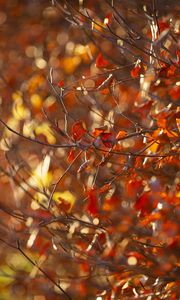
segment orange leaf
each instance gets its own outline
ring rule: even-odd
[[[109,94],[109,90],[110,89],[106,88],[102,90],[100,90],[100,92],[102,95],[106,95]]]
[[[160,212],[155,212],[157,213],[154,213],[144,217],[144,219],[140,222],[141,226],[146,226],[150,223],[154,221],[156,221],[162,218],[162,216]]]
[[[107,126],[101,126],[103,127],[95,128],[93,132],[94,133],[92,133],[94,137],[96,137],[100,136],[100,134],[104,132],[107,128]]]
[[[126,131],[122,130],[121,130],[117,133],[116,138],[117,140],[121,140],[121,138],[123,138],[127,135]]]
[[[77,121],[79,122],[74,123],[72,127],[72,134],[75,141],[78,141],[82,138],[86,131],[83,125],[83,122],[81,121]]]

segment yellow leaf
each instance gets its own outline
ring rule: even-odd
[[[40,95],[36,94],[33,94],[30,99],[31,103],[34,108],[39,109],[42,107],[42,97],[41,99]]]
[[[8,122],[7,123],[8,126],[14,130],[18,132],[19,130],[19,121],[17,119],[13,118],[9,118]],[[15,137],[18,137],[7,128],[5,128],[4,133],[4,137],[9,137],[13,136],[13,140]]]
[[[152,153],[156,153],[158,148],[159,144],[155,142],[156,143],[154,143],[148,148],[148,152],[149,151]]]
[[[45,161],[40,162],[36,168],[32,173],[32,175],[29,180],[28,180],[31,185],[36,187],[40,189],[49,187],[52,181],[52,174],[49,170],[50,164],[50,156],[48,155],[47,154],[44,160]]]
[[[72,193],[68,191],[63,191],[65,192],[55,192],[53,196],[53,200],[58,203],[61,203],[62,201],[63,200],[68,203],[70,204],[70,208],[69,211],[71,210],[75,202],[75,198],[73,194]]]
[[[35,138],[34,131],[35,127],[37,126],[34,120],[27,120],[29,121],[25,121],[23,127],[23,135],[27,137],[34,138]]]
[[[13,104],[12,111],[12,113],[15,119],[21,121],[19,120],[23,120],[29,118],[30,114],[30,111],[24,106],[22,98],[16,98]]]
[[[22,92],[18,90],[12,94],[12,98],[15,102],[16,101],[22,100]]]
[[[53,132],[49,126],[49,124],[45,122],[41,123],[40,125],[36,126],[35,130],[35,134],[37,135],[41,134],[45,136],[49,144],[55,144],[56,140],[53,134]]]

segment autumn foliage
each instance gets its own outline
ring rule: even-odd
[[[179,71],[180,65],[178,5],[176,1],[161,0],[119,1],[102,0],[72,1],[66,0],[18,1],[0,1],[0,26],[1,65],[0,84],[1,90],[0,143],[0,299],[15,299],[51,300],[61,299],[86,300],[145,299],[149,300],[164,299],[177,300],[180,296],[180,264],[179,260],[180,246],[179,216],[180,212],[180,164],[179,157],[180,135],[180,90]]]

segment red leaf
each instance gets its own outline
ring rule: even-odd
[[[112,13],[108,13],[110,14],[107,14],[104,20],[104,24],[107,25],[109,25],[110,24],[112,20],[112,15],[113,17]]]
[[[96,215],[98,212],[98,203],[97,192],[93,187],[88,193],[88,204],[87,209],[92,215]]]
[[[114,145],[116,141],[116,140],[113,134],[111,133],[101,133],[101,140],[105,146],[105,147],[112,148]]]
[[[173,100],[177,100],[180,99],[180,86],[173,86],[169,92],[169,94]]]
[[[78,141],[82,138],[86,131],[83,125],[83,122],[81,121],[77,121],[79,122],[74,123],[72,127],[72,134],[75,141]]]
[[[159,25],[160,33],[169,28],[170,27],[169,23],[163,21],[159,21],[158,23]]]
[[[48,211],[43,209],[40,209],[36,210],[34,214],[35,214],[36,217],[42,220],[46,220],[51,218],[52,216],[51,212]]]
[[[100,52],[96,59],[96,67],[101,68],[106,68],[109,64],[109,62],[103,58],[103,56]]]
[[[50,241],[48,242],[46,242],[42,247],[39,252],[40,255],[42,255],[46,253],[50,247],[51,245]]]
[[[141,67],[142,66],[138,65],[134,67],[131,71],[131,77],[133,78],[137,78],[139,75],[140,77]]]
[[[149,194],[147,193],[143,193],[137,200],[135,204],[135,208],[136,210],[140,210],[141,212],[141,216],[144,216],[148,214],[149,212]]]
[[[126,185],[126,187],[127,193],[129,197],[134,198],[137,194],[138,193],[141,191],[142,191],[143,187],[143,183],[142,180],[138,180],[134,179],[135,180],[129,180]]]
[[[147,117],[149,115],[152,105],[153,105],[153,101],[152,100],[148,100],[150,101],[145,101],[147,102],[143,103],[137,107],[137,113],[141,113],[140,114],[143,119]]]
[[[147,216],[149,214],[157,207],[158,203],[158,202],[157,198],[155,198],[152,196],[154,195],[149,192],[144,192],[137,200],[134,207],[135,207],[135,209],[140,211],[140,216],[143,217]]]
[[[73,149],[71,149],[67,158],[67,161],[70,163],[74,160],[75,156],[75,150]]]
[[[176,72],[176,67],[173,65],[169,66],[171,67],[163,66],[159,71],[159,77],[165,78],[174,76],[175,70]]]
[[[61,88],[64,87],[64,80],[60,80],[57,84],[57,86]]]
[[[39,254],[41,255],[45,254],[50,247],[51,246],[51,242],[49,241],[45,242],[43,238],[39,235],[38,235],[34,243],[34,246],[39,250]]]
[[[171,77],[174,76],[175,70],[176,72],[176,67],[173,65],[171,65],[168,69],[167,73],[167,77]]]

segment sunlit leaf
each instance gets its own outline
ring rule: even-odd
[[[55,192],[53,195],[53,199],[58,205],[60,207],[66,211],[70,211],[72,208],[75,202],[75,196],[69,191],[66,191],[62,192]]]
[[[46,155],[43,161],[38,164],[38,165],[32,173],[32,175],[28,180],[30,184],[41,189],[45,187],[49,187],[52,181],[52,174],[49,170],[50,166],[50,163],[51,159],[49,155]]]

